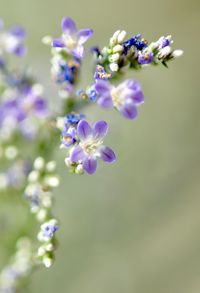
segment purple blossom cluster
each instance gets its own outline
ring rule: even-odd
[[[53,189],[59,185],[59,177],[56,171],[56,161],[46,161],[52,156],[54,149],[54,142],[58,140],[59,132],[54,128],[58,127],[61,132],[61,147],[66,151],[65,162],[72,173],[81,174],[86,173],[90,175],[96,173],[98,160],[110,164],[116,162],[116,156],[113,150],[104,144],[104,139],[107,135],[109,126],[105,120],[99,120],[91,126],[83,114],[74,113],[91,102],[100,106],[105,109],[115,109],[125,118],[133,120],[137,117],[140,105],[144,103],[144,94],[138,81],[131,79],[118,82],[126,71],[130,68],[137,70],[151,64],[155,65],[160,64],[167,66],[169,61],[182,55],[182,50],[171,50],[172,41],[171,36],[163,36],[155,42],[149,43],[139,34],[127,39],[125,30],[117,30],[110,39],[108,45],[101,50],[96,46],[91,49],[94,59],[94,63],[92,75],[92,81],[86,90],[77,90],[76,86],[79,80],[82,61],[85,56],[85,43],[93,36],[93,30],[89,28],[78,30],[74,21],[68,17],[64,17],[61,22],[62,36],[55,38],[48,36],[44,37],[43,42],[51,47],[52,56],[51,61],[51,72],[52,78],[59,88],[59,96],[63,99],[59,111],[59,118],[56,112],[50,113],[43,95],[42,86],[26,73],[10,72],[6,59],[5,53],[13,54],[21,58],[26,52],[24,41],[26,36],[23,28],[15,25],[5,32],[3,22],[0,18],[0,154],[0,158],[4,165],[12,164],[10,168],[0,173],[0,189],[5,191],[9,187],[23,187],[24,197],[30,205],[30,211],[35,214],[35,218],[40,225],[40,229],[37,235],[39,245],[35,253],[29,240],[19,245],[10,265],[0,274],[0,292],[18,292],[18,282],[29,275],[37,265],[43,264],[48,268],[52,265],[56,246],[55,234],[58,229],[58,222],[52,215]],[[34,139],[33,148],[33,157],[30,151],[28,157],[20,150],[20,144],[24,143],[23,137]]]
[[[19,88],[13,88],[9,93],[5,92],[2,98],[3,101],[0,106],[0,136],[2,140],[9,140],[14,132],[19,131],[27,138],[32,139],[36,136],[40,124],[47,116],[48,112],[46,100],[44,99],[41,86],[36,84],[31,85],[27,85]]]
[[[91,51],[95,58],[96,64],[103,66],[107,72],[116,75],[118,71],[128,66],[134,69],[141,69],[145,65],[151,64],[155,65],[160,63],[167,66],[168,61],[173,59],[182,55],[182,50],[172,50],[171,46],[173,42],[170,36],[164,36],[160,37],[157,41],[149,43],[143,38],[141,34],[138,34],[132,37],[125,41],[126,33],[127,32],[118,30],[113,35],[110,39],[109,45],[101,50],[97,47]]]

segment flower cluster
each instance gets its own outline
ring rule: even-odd
[[[21,286],[21,281],[26,278],[30,274],[32,270],[34,265],[33,254],[33,249],[32,244],[29,238],[21,238],[17,241],[16,248],[16,252],[12,258],[11,263],[4,268],[0,274],[0,292],[3,293],[17,293],[19,289]]]
[[[53,219],[50,220],[42,224],[40,228],[40,232],[38,234],[38,240],[42,243],[38,249],[37,256],[38,259],[48,268],[52,265],[54,256],[53,252],[54,252],[56,244],[55,239],[55,233],[58,229],[58,227],[57,220]]]
[[[81,89],[77,91],[76,87],[79,80],[82,62],[85,55],[85,43],[93,36],[93,30],[89,29],[78,30],[73,20],[65,16],[61,21],[62,35],[57,38],[47,36],[43,38],[43,43],[49,45],[52,53],[51,64],[51,73],[53,81],[58,85],[58,95],[63,99],[59,111],[60,117],[55,117],[56,113],[48,109],[46,101],[43,96],[43,87],[26,73],[22,73],[18,70],[10,72],[6,57],[7,52],[20,57],[24,55],[26,51],[24,44],[25,32],[21,27],[15,26],[5,32],[3,23],[0,19],[0,159],[4,170],[0,172],[0,191],[9,192],[8,188],[15,188],[16,192],[23,190],[23,197],[29,204],[31,213],[35,214],[36,224],[38,225],[37,244],[29,239],[21,239],[17,244],[17,250],[10,263],[0,274],[0,293],[14,293],[18,291],[21,281],[29,275],[38,266],[43,265],[48,268],[53,263],[56,246],[56,232],[58,228],[58,222],[52,214],[53,189],[59,185],[59,178],[56,171],[56,161],[48,161],[54,154],[54,146],[57,145],[61,131],[61,146],[65,151],[65,163],[72,173],[79,174],[86,173],[90,175],[96,172],[98,159],[110,164],[116,162],[116,156],[112,149],[104,145],[104,139],[108,132],[108,123],[102,120],[90,125],[83,114],[76,113],[91,102],[100,106],[105,109],[115,108],[123,117],[133,120],[137,117],[139,106],[144,103],[144,95],[139,82],[132,79],[120,80],[122,76],[129,68],[137,70],[150,64],[154,65],[162,64],[166,67],[169,61],[183,54],[182,50],[173,50],[171,36],[163,36],[154,42],[150,43],[139,34],[127,39],[125,30],[117,30],[110,39],[108,45],[101,50],[97,47],[92,47],[91,51],[94,57],[94,64],[92,74],[93,79],[85,90]],[[25,136],[30,140],[24,140]]]
[[[0,172],[0,191],[5,191],[9,188],[15,189],[19,189],[22,188],[25,182],[26,177],[29,172],[29,167],[30,167],[28,162],[21,159],[19,159],[15,161],[6,171]]]
[[[31,139],[35,138],[41,124],[44,120],[48,113],[47,104],[43,96],[43,89],[41,85],[37,84],[20,84],[20,86],[7,87],[3,92],[1,97],[2,101],[0,108],[0,137],[1,141],[9,141],[13,134],[20,131],[25,137]]]
[[[58,228],[57,221],[53,218],[51,214],[52,200],[52,189],[59,185],[59,179],[56,173],[56,162],[52,161],[45,163],[45,161],[42,157],[38,157],[34,162],[33,166],[33,170],[29,173],[28,178],[28,183],[25,190],[24,194],[26,198],[30,204],[31,212],[36,214],[36,218],[41,224],[40,230],[38,234],[38,239],[41,243],[36,254],[37,261],[43,263],[46,267],[50,267],[52,265],[54,256],[54,251],[56,247],[56,243],[54,235]]]
[[[108,124],[104,121],[98,121],[91,127],[88,122],[78,115],[71,114],[67,115],[64,121],[64,127],[62,132],[61,143],[61,147],[67,148],[68,150],[67,156],[65,160],[66,165],[70,168],[72,172],[79,174],[83,174],[85,170],[89,174],[95,173],[97,166],[97,157],[107,163],[112,163],[117,159],[112,149],[103,145],[103,140],[106,135],[108,131]]]
[[[32,212],[37,214],[38,221],[42,221],[46,219],[48,215],[48,210],[52,205],[52,189],[59,185],[59,179],[56,173],[56,165],[55,161],[52,161],[45,163],[45,160],[41,157],[37,157],[34,162],[32,171],[28,174],[28,184],[25,190],[25,198],[29,201]]]
[[[72,19],[67,17],[63,17],[61,24],[62,32],[63,32],[62,36],[54,39],[48,36],[43,39],[43,42],[52,46],[52,57],[51,62],[52,66],[51,71],[53,80],[60,85],[60,89],[59,94],[62,98],[66,98],[72,93],[78,78],[82,59],[85,55],[84,43],[93,36],[93,31],[90,29],[85,29],[77,30],[76,25]]]
[[[165,37],[163,36],[156,41],[149,44],[146,40],[142,38],[141,34],[138,34],[131,38],[125,40],[126,36],[126,32],[118,30],[113,35],[110,39],[109,46],[105,47],[101,51],[97,48],[92,50],[95,57],[96,64],[103,66],[108,74],[111,73],[114,75],[123,68],[127,66],[131,68],[138,69],[145,65],[150,64],[156,65],[161,63],[166,66],[168,61],[177,57],[181,56],[183,52],[182,50],[172,50],[171,45],[173,43],[170,36]]]

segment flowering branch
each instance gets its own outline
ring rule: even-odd
[[[139,108],[144,102],[144,95],[140,83],[132,79],[121,80],[127,70],[138,70],[151,65],[163,65],[167,67],[169,62],[182,55],[182,50],[171,50],[172,41],[171,36],[163,36],[156,41],[149,43],[139,34],[126,40],[126,31],[117,30],[110,39],[109,44],[102,49],[95,47],[91,48],[94,64],[94,69],[92,73],[93,81],[86,89],[78,89],[82,61],[85,56],[84,44],[93,36],[93,30],[87,28],[78,30],[73,20],[65,16],[61,21],[62,36],[55,38],[49,36],[43,37],[43,43],[51,47],[51,74],[53,82],[58,85],[58,94],[62,100],[59,118],[54,112],[49,110],[42,86],[27,72],[13,71],[9,69],[8,62],[9,53],[21,58],[27,52],[24,45],[25,31],[17,25],[5,32],[2,20],[0,23],[0,159],[4,168],[0,174],[0,190],[8,193],[14,189],[29,203],[31,213],[35,214],[36,224],[39,230],[36,242],[28,237],[24,237],[17,242],[16,251],[10,263],[0,274],[0,292],[16,292],[23,282],[35,268],[44,265],[48,268],[52,265],[57,241],[55,235],[58,228],[58,222],[54,217],[52,211],[53,196],[52,191],[59,183],[59,177],[56,171],[56,163],[52,158],[60,140],[60,148],[65,150],[65,163],[71,173],[93,175],[96,171],[98,158],[109,164],[116,162],[116,155],[112,149],[104,145],[104,139],[108,132],[109,127],[106,121],[100,120],[91,125],[86,119],[84,114],[74,112],[91,103],[95,103],[105,109],[116,109],[124,118],[133,120],[137,117]]]

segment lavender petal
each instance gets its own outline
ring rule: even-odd
[[[90,175],[92,175],[94,172],[95,174],[95,172],[97,168],[97,161],[95,157],[87,157],[83,162],[83,167],[86,172]]]
[[[23,30],[25,29],[19,26],[14,26],[12,27],[11,27],[9,31],[10,33],[11,34],[16,37],[20,39],[21,39],[25,38],[26,34],[25,30]]]
[[[80,29],[77,35],[78,39],[78,43],[81,45],[83,45],[87,40],[91,38],[93,34],[93,30],[91,29],[82,29],[81,31]]]
[[[126,103],[123,107],[122,106],[119,110],[125,118],[130,119],[135,119],[137,117],[137,113],[138,114],[136,105],[132,102],[128,102],[130,103]]]
[[[85,140],[89,138],[91,136],[92,132],[92,130],[90,126],[87,121],[83,120],[81,120],[78,124],[77,128],[77,132],[81,140]]]
[[[112,99],[110,95],[102,95],[98,100],[97,102],[101,107],[106,109],[114,107],[113,106],[113,104]]]
[[[116,161],[116,156],[112,149],[108,147],[104,146],[103,145],[100,149],[100,156],[102,160],[108,163],[112,163]]]
[[[110,93],[110,83],[109,85],[108,81],[102,80],[97,80],[95,86],[95,90],[100,94],[105,94],[103,95],[108,94]]]
[[[65,45],[63,39],[61,37],[54,39],[52,42],[52,46],[55,47],[61,48],[65,47]]]
[[[83,160],[85,156],[85,154],[81,146],[78,145],[74,147],[71,151],[70,156],[70,160],[73,162],[78,162],[79,160]]]
[[[81,59],[85,56],[85,50],[83,46],[82,45],[78,45],[72,52],[72,53],[76,58]]]
[[[64,33],[69,35],[74,34],[77,30],[76,25],[72,19],[68,17],[63,17],[61,24],[62,30]]]
[[[107,133],[108,129],[108,124],[104,121],[99,121],[97,122],[96,122],[93,128],[93,134],[96,138],[100,138],[104,137]]]

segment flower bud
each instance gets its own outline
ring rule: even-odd
[[[40,157],[36,158],[36,159],[34,163],[34,168],[37,170],[42,170],[44,167],[45,163],[44,158]]]
[[[119,60],[120,56],[120,54],[118,53],[116,53],[110,56],[109,57],[109,61],[113,63],[115,63]]]
[[[177,49],[179,50],[176,50],[172,52],[172,56],[175,58],[177,58],[183,55],[183,50]]]
[[[127,33],[125,32],[127,31],[122,30],[124,31],[121,31],[117,38],[118,43],[122,43],[125,39]]]
[[[113,72],[117,72],[119,68],[118,64],[114,63],[111,63],[109,66],[111,71]]]
[[[122,52],[123,50],[123,46],[122,46],[118,44],[119,45],[114,46],[113,50],[113,54],[114,53]]]

